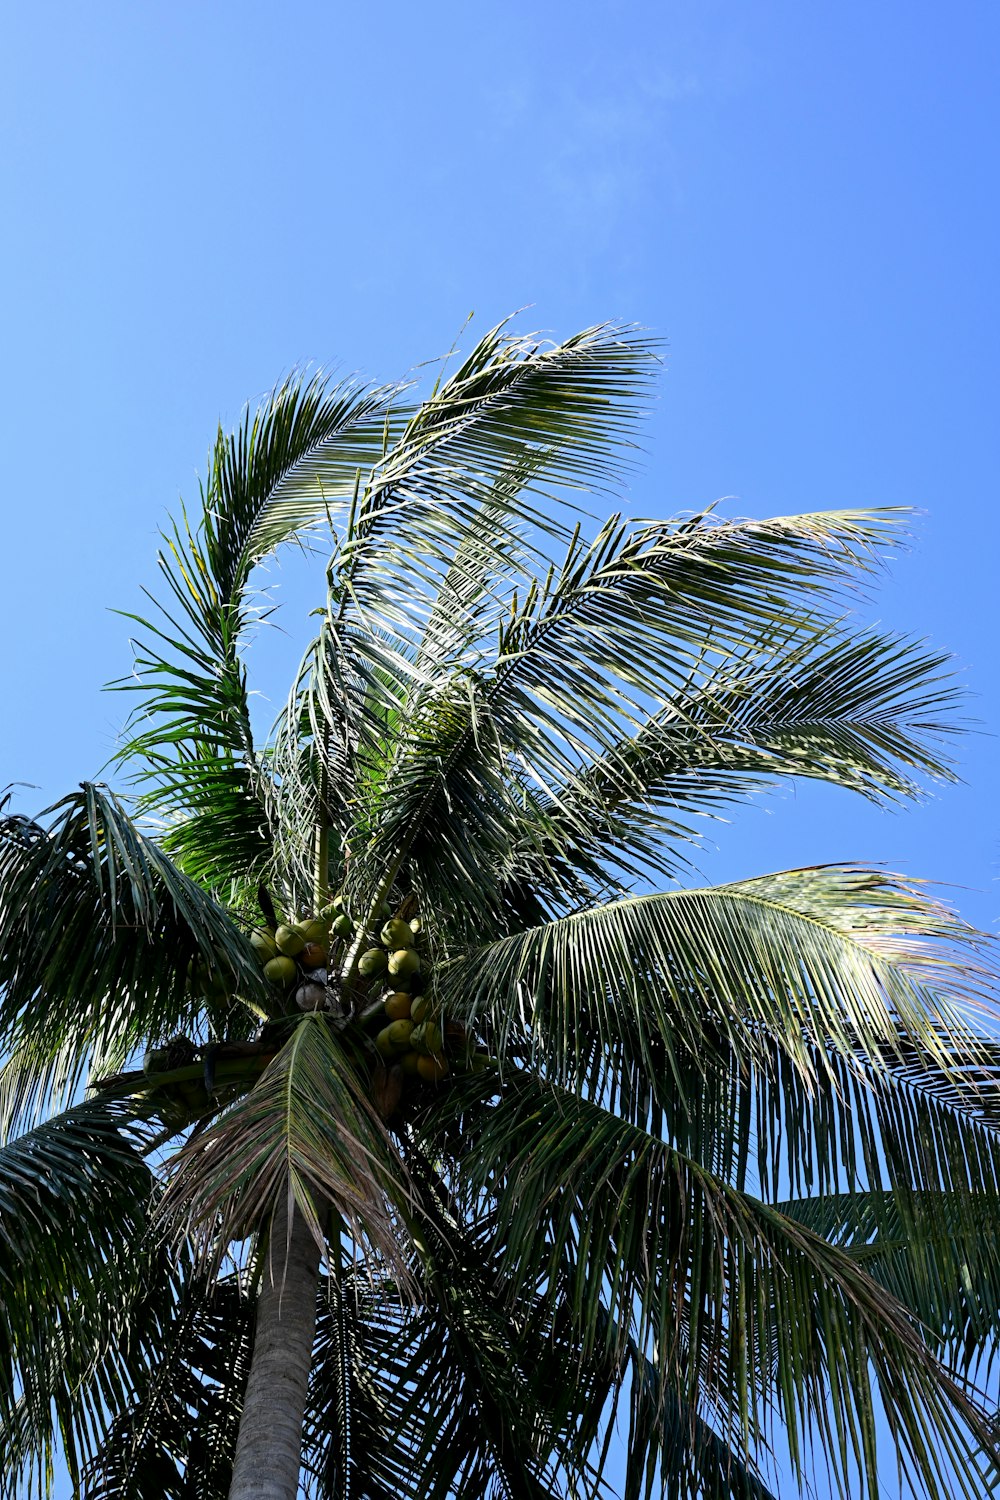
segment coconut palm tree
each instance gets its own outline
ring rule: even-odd
[[[857,621],[849,596],[899,530],[897,513],[842,511],[769,519],[588,520],[627,467],[653,353],[636,331],[604,325],[552,347],[496,329],[420,404],[405,391],[304,376],[285,382],[212,450],[198,508],[164,533],[161,596],[135,624],[135,704],[109,786],[88,782],[36,819],[6,809],[0,830],[0,1286],[0,1440],[16,1494],[46,1493],[57,1452],[88,1497],[321,1497],[598,1495],[616,1461],[613,1427],[624,1429],[624,1493],[768,1499],[768,1454],[779,1436],[800,1479],[817,1453],[844,1487],[876,1493],[880,1412],[904,1472],[929,1494],[983,1491],[995,1437],[970,1380],[998,1332],[1000,1130],[990,1026],[974,1019],[992,993],[978,937],[916,884],[872,868],[819,866],[703,888],[693,875],[703,820],[784,777],[812,777],[889,804],[950,773],[938,744],[955,699],[941,655]],[[290,542],[327,559],[313,638],[274,729],[260,733],[247,680],[246,648],[271,606],[257,568]]]

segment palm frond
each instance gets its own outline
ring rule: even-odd
[[[406,1157],[420,1220],[413,1244],[413,1273],[418,1288],[412,1307],[402,1306],[394,1283],[373,1284],[346,1256],[333,1274],[318,1317],[319,1349],[306,1421],[308,1462],[320,1495],[385,1494],[470,1497],[598,1493],[601,1480],[589,1461],[613,1378],[604,1362],[584,1359],[568,1317],[551,1299],[529,1295],[513,1299],[502,1259],[495,1255],[489,1221],[465,1220],[438,1167],[409,1142]]]
[[[684,687],[675,699],[605,753],[598,755],[532,810],[539,834],[515,844],[508,859],[510,884],[553,886],[551,870],[572,871],[598,887],[613,879],[674,875],[691,861],[684,847],[701,839],[697,818],[712,816],[781,778],[802,777],[827,781],[881,803],[919,795],[922,778],[954,779],[949,767],[930,743],[944,735],[957,698],[943,673],[947,658],[880,632],[855,633],[835,626],[818,628],[815,637],[754,636]]]
[[[83,1500],[226,1500],[232,1476],[232,1462],[252,1347],[254,1303],[236,1273],[211,1282],[187,1275],[161,1332],[154,1358],[140,1372],[130,1399],[108,1425],[100,1446],[89,1463],[81,1491]]]
[[[597,756],[615,757],[624,735],[631,736],[659,710],[683,711],[684,694],[728,657],[744,648],[747,634],[781,633],[787,651],[829,633],[830,620],[823,614],[851,571],[874,567],[874,548],[895,516],[891,513],[830,512],[758,522],[630,525],[613,516],[588,546],[574,536],[562,567],[511,600],[510,617],[449,682],[418,698],[385,792],[370,858],[381,865],[402,861],[434,869],[448,840],[429,836],[448,815],[451,796],[468,801],[463,784],[485,783],[480,805],[490,807],[501,794],[491,768],[499,750],[504,764],[544,795],[578,779]],[[929,664],[915,657],[910,674],[929,694]],[[457,733],[454,713],[442,716],[441,703],[463,705],[465,728]],[[507,828],[491,852],[495,861],[504,858],[512,838]],[[443,901],[453,894],[443,871],[437,880]],[[422,842],[434,843],[434,862],[422,852]]]
[[[146,787],[146,809],[185,818],[172,832],[172,848],[193,873],[211,872],[251,882],[269,854],[262,771],[254,745],[243,653],[249,629],[269,612],[267,606],[255,606],[247,593],[254,568],[283,543],[331,519],[352,495],[360,474],[376,461],[404,417],[391,411],[398,388],[368,389],[350,381],[335,386],[319,374],[293,376],[278,388],[227,437],[220,431],[201,493],[200,518],[193,528],[185,513],[166,535],[159,557],[166,597],[151,618],[130,615],[140,629],[133,677],[116,685],[141,699],[118,757]]]
[[[920,1192],[901,1186],[893,1190],[831,1194],[788,1200],[776,1205],[781,1213],[846,1251],[877,1282],[918,1318],[927,1335],[950,1363],[966,1372],[995,1355],[1000,1329],[1000,1248],[997,1241],[997,1204],[995,1194],[981,1194],[978,1199],[948,1192]]]
[[[8,1475],[19,1471],[28,1486],[44,1491],[44,1475],[59,1450],[75,1477],[94,1447],[106,1416],[128,1398],[133,1362],[149,1354],[171,1294],[155,1246],[145,1240],[156,1183],[142,1157],[146,1138],[123,1104],[97,1100],[64,1112],[0,1148],[0,1284],[3,1288],[4,1317],[0,1322],[0,1442]]]
[[[658,1372],[656,1362],[645,1355],[629,1337],[630,1392],[628,1429],[625,1438],[625,1478],[621,1500],[650,1500],[658,1494],[669,1500],[777,1500],[750,1456],[738,1450],[737,1434],[731,1431],[727,1442],[696,1412],[687,1411]]]
[[[304,1427],[303,1464],[309,1477],[308,1493],[324,1500],[419,1500],[424,1488],[412,1461],[412,1439],[394,1404],[394,1393],[386,1392],[383,1372],[386,1351],[397,1349],[407,1315],[398,1298],[382,1297],[349,1267],[338,1263],[334,1274],[322,1281],[317,1310],[316,1335]]]
[[[362,489],[348,519],[345,538],[330,569],[331,592],[326,631],[336,642],[342,675],[355,674],[374,687],[382,676],[395,686],[388,700],[432,691],[437,677],[420,645],[436,633],[440,596],[494,571],[505,575],[524,548],[524,525],[534,523],[543,539],[560,528],[552,519],[554,488],[607,481],[619,465],[617,449],[627,442],[636,416],[635,399],[645,384],[652,348],[635,331],[606,324],[551,349],[492,329],[457,372],[424,404]],[[541,493],[547,497],[544,513],[536,504]]]
[[[478,947],[444,967],[438,981],[447,1002],[471,1020],[486,1018],[502,1036],[526,1025],[548,1067],[572,1077],[591,1034],[614,1036],[623,1015],[640,1036],[656,1036],[670,1055],[681,1042],[688,1055],[711,1054],[713,1032],[740,1058],[766,1059],[771,1046],[778,1046],[808,1081],[814,1080],[826,1051],[854,1062],[860,1053],[881,1063],[895,1055],[900,1065],[912,1044],[946,1075],[952,1059],[941,1039],[941,1027],[954,1026],[971,1044],[970,1014],[989,1003],[989,972],[983,965],[980,936],[917,886],[882,871],[834,865],[782,872],[701,890],[680,890],[606,904]],[[591,1079],[599,1092],[604,1083],[600,1073]]]
[[[633,447],[639,402],[647,396],[655,343],[635,328],[607,323],[590,328],[558,344],[546,344],[533,335],[511,335],[502,324],[486,333],[455,373],[419,407],[380,467],[376,487],[379,506],[402,499],[477,506],[513,472],[530,474],[532,492],[550,502],[559,488],[581,489],[613,483],[621,472],[624,454]],[[549,531],[553,521],[539,509],[528,516]]]
[[[876,1392],[905,1470],[933,1496],[949,1493],[949,1469],[954,1464],[962,1494],[979,1494],[971,1464],[978,1445],[991,1454],[995,1444],[984,1414],[933,1356],[911,1317],[848,1256],[771,1207],[716,1180],[693,1160],[588,1101],[523,1074],[506,1079],[498,1101],[488,1100],[477,1121],[476,1144],[464,1163],[472,1179],[497,1204],[497,1236],[522,1285],[535,1286],[564,1277],[581,1336],[592,1345],[609,1338],[603,1296],[608,1295],[614,1328],[631,1331],[639,1349],[654,1352],[662,1390],[672,1391],[687,1409],[705,1408],[751,1450],[766,1436],[771,1412],[785,1423],[792,1464],[802,1474],[807,1439],[817,1439],[842,1489],[859,1476],[873,1497],[877,1494]],[[473,1086],[488,1096],[496,1087],[481,1082]]]
[[[384,1260],[405,1284],[408,1275],[396,1220],[407,1199],[405,1173],[388,1132],[365,1093],[357,1063],[334,1035],[324,1015],[305,1015],[257,1083],[205,1130],[191,1137],[172,1160],[172,1179],[162,1204],[162,1222],[195,1239],[205,1264],[218,1265],[228,1243],[268,1224],[280,1198],[290,1193],[318,1243],[325,1249],[329,1208],[336,1210],[356,1244]]]
[[[62,1102],[74,1095],[94,1055],[105,1068],[121,1067],[133,1048],[176,1027],[197,1028],[206,1023],[217,1035],[238,1024],[240,1013],[264,1014],[269,998],[252,950],[224,910],[135,825],[119,798],[99,785],[87,784],[48,810],[49,823],[8,816],[0,824],[0,1047],[26,1050],[38,1075],[38,1095]],[[188,971],[197,959],[218,978],[218,996],[201,994]],[[30,1106],[31,1081],[22,1068],[18,1094],[19,1108]]]

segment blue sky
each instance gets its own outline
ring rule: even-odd
[[[308,3],[36,4],[8,8],[0,57],[3,519],[1,781],[35,782],[18,805],[31,811],[94,773],[108,756],[125,704],[99,687],[130,668],[126,624],[108,611],[135,608],[154,577],[155,530],[180,495],[191,496],[218,418],[227,423],[294,364],[311,361],[388,380],[445,351],[472,310],[481,325],[524,307],[517,324],[563,334],[611,316],[645,323],[665,340],[665,369],[630,507],[638,515],[666,515],[726,497],[730,512],[760,514],[868,503],[919,507],[911,552],[896,560],[870,614],[954,650],[982,730],[958,745],[963,783],[904,813],[878,813],[834,793],[792,791],[743,813],[702,863],[710,880],[837,858],[873,860],[948,883],[969,919],[994,929],[1000,916],[1000,838],[994,793],[1000,676],[996,654],[998,229],[996,156],[1000,15],[991,3],[750,3],[566,0],[352,7]]]

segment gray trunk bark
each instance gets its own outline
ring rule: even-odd
[[[271,1251],[258,1300],[253,1352],[236,1449],[230,1500],[296,1500],[301,1458],[302,1425],[312,1358],[319,1261],[319,1251],[300,1213],[295,1213],[286,1255],[288,1212],[284,1199],[275,1212],[272,1230]]]

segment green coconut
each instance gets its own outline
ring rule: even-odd
[[[169,1070],[169,1050],[164,1047],[155,1047],[147,1050],[144,1056],[142,1065],[144,1074],[155,1074]]]
[[[279,955],[268,962],[264,967],[264,975],[274,985],[284,987],[295,979],[297,972],[297,966],[292,958]]]
[[[354,930],[353,924],[349,916],[342,912],[336,915],[331,927],[331,935],[338,939],[346,941],[352,937]]]
[[[414,1026],[410,1036],[410,1045],[419,1052],[426,1054],[439,1054],[442,1049],[442,1035],[439,1027],[435,1022],[427,1021]]]
[[[421,966],[420,956],[413,948],[403,947],[391,953],[388,962],[388,970],[391,975],[396,976],[409,977],[419,973]]]
[[[421,1023],[431,1018],[433,998],[430,994],[425,993],[412,998],[410,1014],[415,1023]]]
[[[275,932],[269,928],[260,928],[250,933],[250,944],[262,963],[266,962],[277,955],[278,951],[275,940]]]
[[[373,977],[385,972],[388,962],[385,951],[381,948],[373,948],[366,951],[361,957],[359,963],[359,972],[362,977],[368,978]]]
[[[410,931],[413,935],[418,935],[422,930],[422,922],[420,917],[415,917],[408,922],[408,924]]]
[[[405,1050],[409,1045],[411,1034],[415,1028],[411,1020],[405,1018],[393,1021],[387,1029],[394,1049],[400,1051]]]
[[[320,918],[310,918],[294,924],[295,929],[301,933],[307,944],[325,945],[329,937],[330,923]]]
[[[412,935],[408,923],[397,918],[390,918],[381,929],[380,938],[381,943],[388,949],[395,950],[410,946]]]
[[[379,1031],[375,1039],[376,1046],[381,1054],[388,1058],[395,1056],[397,1050],[391,1035],[393,1023]]]
[[[284,924],[278,927],[275,936],[275,944],[280,954],[293,959],[305,947],[306,939],[302,932],[296,927]]]

